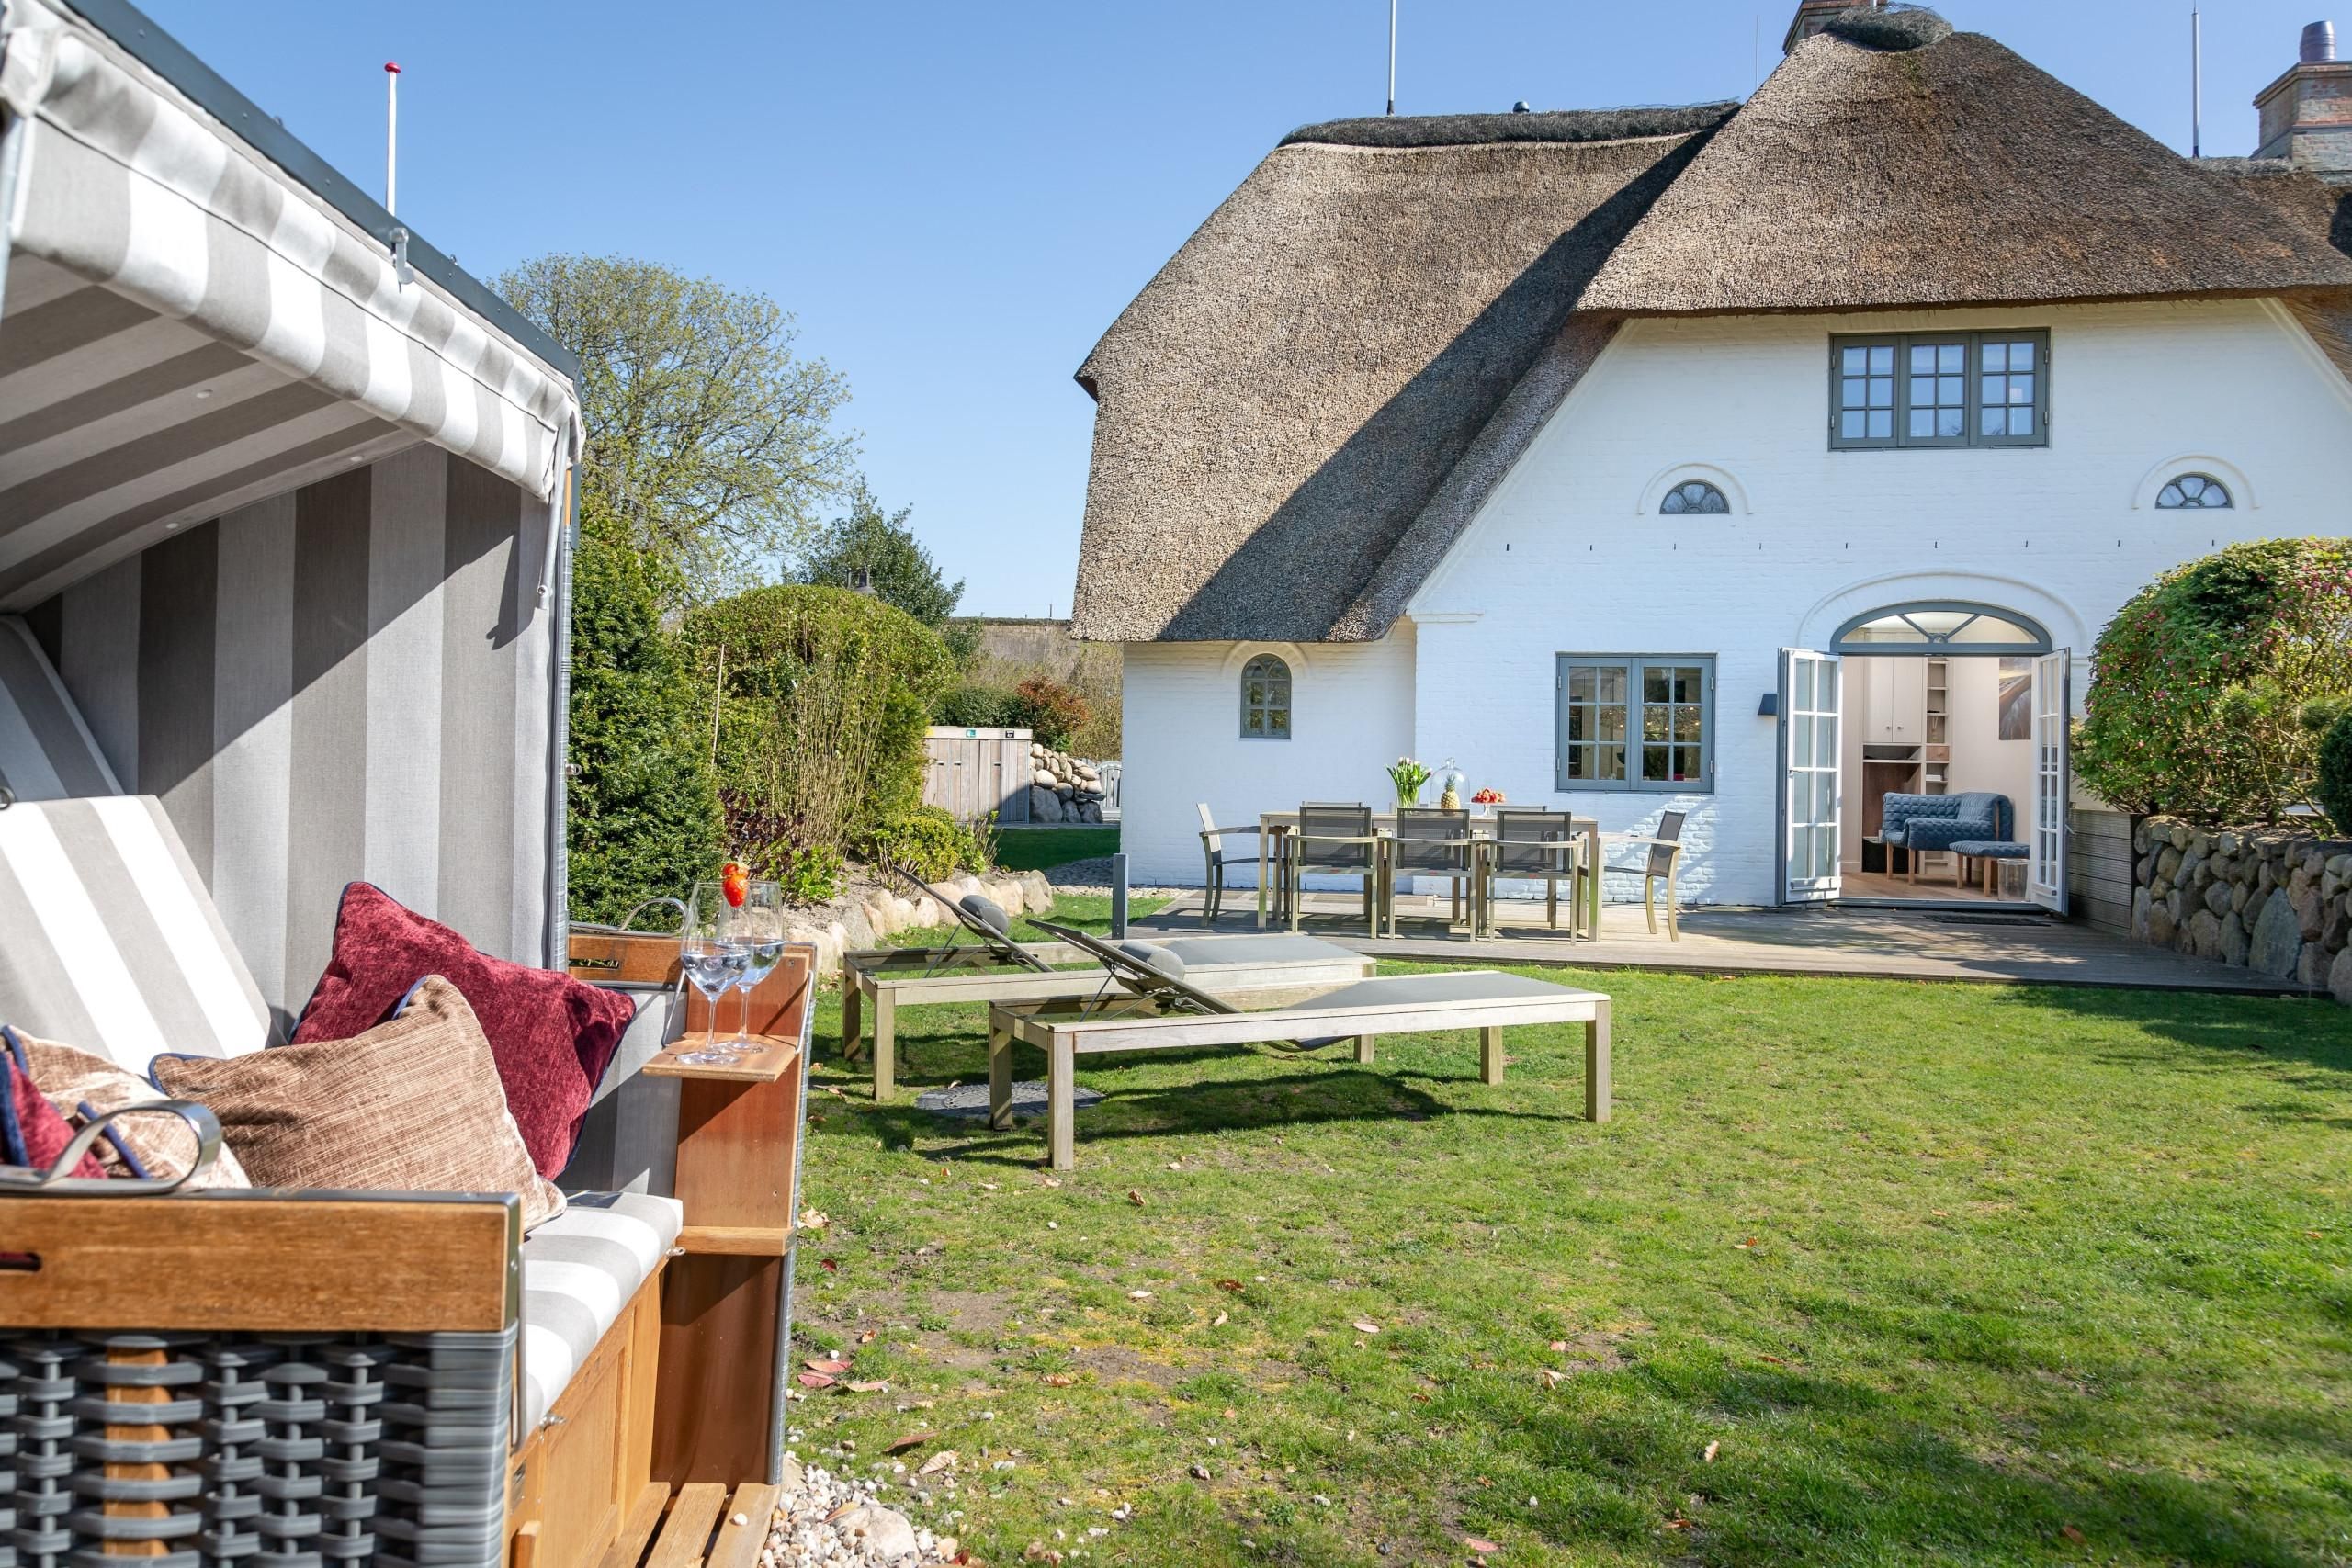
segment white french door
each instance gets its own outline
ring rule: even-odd
[[[1780,682],[1780,746],[1782,773],[1780,789],[1781,855],[1784,903],[1819,903],[1837,898],[1840,885],[1840,660],[1837,656],[1804,649],[1782,649]]]
[[[2034,658],[2032,700],[2034,754],[2033,815],[2030,836],[2029,896],[2033,903],[2063,915],[2067,911],[2066,837],[2069,788],[2068,750],[2070,718],[2070,650],[2064,649]]]

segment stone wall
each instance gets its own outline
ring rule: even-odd
[[[1030,750],[1033,776],[1030,793],[1030,819],[1033,824],[1069,822],[1102,823],[1102,807],[1104,795],[1096,766],[1033,740]]]
[[[2132,922],[2132,935],[2150,943],[2331,991],[2340,1002],[2352,1000],[2352,843],[2277,829],[2206,829],[2160,816],[2144,819],[2134,828],[2135,882]]]
[[[903,931],[956,925],[956,921],[944,904],[973,894],[983,895],[1014,915],[1042,913],[1052,908],[1054,891],[1040,872],[996,872],[984,877],[963,874],[931,886],[933,897],[916,900],[901,886],[854,885],[828,906],[788,909],[785,917],[786,941],[810,943],[817,950],[816,973],[828,984],[837,979],[843,952],[892,944],[888,940]]]

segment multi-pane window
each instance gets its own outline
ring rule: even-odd
[[[1831,347],[1830,446],[1839,448],[2045,445],[2047,441],[2049,352],[2047,333],[2036,331],[1833,338]]]
[[[1702,792],[1713,790],[1712,739],[1713,658],[1709,656],[1561,656],[1558,672],[1556,787],[1562,790],[1589,789]]]
[[[1691,514],[1724,514],[1729,512],[1727,501],[1721,490],[1713,484],[1700,480],[1691,480],[1676,485],[1661,498],[1658,507],[1659,513],[1667,515]]]
[[[2158,509],[2230,509],[2233,504],[2230,492],[2221,481],[2209,475],[2189,472],[2179,476],[2165,484],[2158,494],[2155,504]]]
[[[1244,739],[1291,739],[1291,674],[1285,662],[1275,656],[1262,655],[1251,658],[1243,667],[1240,694],[1240,736]]]

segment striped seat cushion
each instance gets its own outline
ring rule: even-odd
[[[161,804],[151,795],[20,803],[0,811],[0,1022],[106,1056],[141,1075],[159,1052],[226,1058],[272,1043],[272,1022],[259,990]]]
[[[43,650],[21,618],[0,615],[0,783],[21,802],[122,794],[117,778]]]
[[[626,1306],[677,1241],[684,1215],[677,1200],[644,1193],[571,1195],[564,1213],[533,1230],[521,1246],[521,1332],[526,1438],[537,1428],[604,1335],[613,1327]]]

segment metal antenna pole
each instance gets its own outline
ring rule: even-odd
[[[384,66],[387,78],[387,154],[384,206],[388,214],[396,214],[397,96],[397,87],[401,68],[396,62],[387,62]]]
[[[2192,158],[2201,158],[2201,18],[2198,8],[2192,6],[2191,17],[2192,49]]]
[[[1396,112],[1396,39],[1398,0],[1390,0],[1390,16],[1386,114],[1393,117]]]

